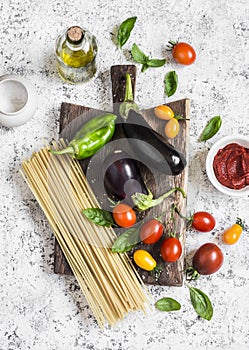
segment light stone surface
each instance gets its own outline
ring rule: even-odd
[[[34,116],[27,124],[14,129],[0,128],[1,151],[0,162],[1,182],[0,221],[1,225],[0,244],[0,350],[8,350],[70,350],[82,349],[107,350],[131,350],[136,349],[165,350],[191,349],[208,350],[213,349],[222,350],[249,349],[249,235],[244,233],[238,244],[231,246],[222,246],[220,235],[224,228],[232,224],[237,216],[248,219],[248,198],[232,198],[217,192],[206,177],[205,160],[207,152],[214,142],[224,136],[237,133],[248,135],[249,93],[249,0],[224,1],[164,0],[153,1],[81,0],[62,1],[48,0],[0,0],[0,74],[19,74],[27,78],[34,84],[39,97],[39,106]],[[152,310],[145,315],[138,312],[130,314],[112,329],[107,326],[103,331],[99,330],[84,297],[73,278],[53,275],[53,235],[45,217],[19,173],[21,162],[42,146],[44,137],[49,140],[58,137],[60,103],[65,101],[103,109],[111,109],[110,65],[131,63],[129,51],[134,41],[147,53],[155,57],[168,57],[168,64],[161,68],[148,70],[143,74],[138,69],[136,99],[140,106],[146,108],[173,100],[189,97],[191,101],[190,143],[188,211],[207,210],[213,213],[217,220],[216,229],[211,233],[202,234],[191,231],[187,234],[186,245],[187,263],[197,247],[207,241],[219,243],[224,252],[225,261],[221,270],[213,276],[203,277],[193,284],[207,293],[214,304],[214,316],[210,322],[198,318],[190,303],[188,288],[150,287]],[[95,78],[84,85],[72,86],[62,82],[56,72],[54,52],[55,39],[64,28],[76,24],[83,25],[95,34],[99,42],[98,72]],[[198,54],[195,65],[185,67],[175,64],[166,49],[166,41],[179,39],[193,44]],[[113,34],[122,20],[135,15],[139,16],[131,37],[122,50],[117,49]],[[207,143],[197,143],[200,132],[210,118],[215,115],[221,115],[224,121],[220,132]],[[182,309],[174,313],[162,313],[153,309],[154,302],[164,296],[170,296],[182,303]],[[179,87],[175,95],[166,100],[163,82],[165,73],[175,69],[179,77]]]

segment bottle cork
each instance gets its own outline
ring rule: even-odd
[[[81,43],[84,36],[84,32],[81,27],[76,26],[72,26],[74,27],[70,27],[67,32],[67,40],[71,43],[76,45]]]

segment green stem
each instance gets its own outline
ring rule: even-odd
[[[189,120],[187,121],[191,120],[189,118],[185,118],[179,115],[178,117],[178,115],[173,117],[178,120]]]
[[[171,50],[173,49],[173,47],[178,43],[174,41],[168,41],[169,44],[171,44],[166,46]]]
[[[124,102],[129,102],[133,101],[133,92],[132,88],[131,77],[129,73],[126,73],[126,82],[125,95]]]
[[[153,198],[151,207],[159,205],[162,201],[176,191],[178,191],[182,194],[185,199],[186,195],[186,194],[183,189],[179,187],[175,187],[156,199],[154,199]]]
[[[193,216],[189,217],[187,217],[183,215],[182,214],[175,204],[173,204],[172,207],[175,212],[179,215],[179,217],[189,222],[191,221],[191,224],[193,220]]]
[[[125,95],[124,102],[121,103],[119,109],[119,113],[121,117],[125,120],[128,118],[129,111],[132,109],[137,111],[139,110],[137,105],[136,104],[133,100],[133,92],[132,88],[131,77],[129,73],[126,73],[126,82]]]
[[[178,191],[182,194],[185,199],[186,195],[186,194],[182,188],[177,187],[170,190],[158,198],[157,199],[153,199],[153,195],[149,189],[148,190],[148,194],[138,193],[137,192],[131,196],[133,202],[139,211],[143,211],[155,206],[156,206],[161,203],[164,199],[171,195],[173,192]]]
[[[197,280],[200,276],[200,275],[196,269],[193,267],[191,266],[187,268],[186,271],[186,280],[190,282],[191,281],[193,280]]]
[[[59,155],[64,154],[74,154],[75,152],[74,153],[74,148],[71,146],[67,147],[65,149],[59,150],[58,151],[50,149],[49,152],[53,154]]]
[[[244,223],[241,218],[238,218],[237,216],[236,224],[240,225],[242,228],[243,230],[244,228]]]

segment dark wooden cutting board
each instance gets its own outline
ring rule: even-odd
[[[186,208],[186,201],[178,191],[158,206],[144,213],[144,220],[148,220],[155,216],[160,216],[164,211],[165,235],[173,230],[173,225],[181,242],[183,247],[183,253],[180,259],[174,263],[165,263],[160,256],[160,247],[162,240],[153,245],[146,245],[139,243],[135,249],[145,249],[149,251],[163,270],[159,278],[157,278],[152,274],[138,268],[139,273],[146,284],[159,285],[170,285],[181,286],[183,281],[183,272],[185,237],[186,226],[184,221],[176,213],[174,226],[170,218],[171,214],[171,207],[174,202],[184,215]],[[86,120],[103,113],[104,111],[98,110],[83,106],[66,103],[62,103],[60,117],[60,136],[66,139],[71,140],[76,132]],[[152,174],[147,168],[140,164],[140,168],[142,176],[147,186],[156,197],[174,187],[182,187],[187,193],[188,165],[179,176],[168,176],[157,171]],[[132,65],[122,65],[120,66],[113,66],[111,70],[114,111],[116,112],[118,108],[118,103],[122,102],[124,98],[125,88],[125,73],[130,73],[132,80],[133,92],[135,95],[136,67]],[[99,190],[95,184],[96,177],[102,176],[100,161],[104,159],[101,153],[89,162],[89,158],[80,162],[84,172],[87,172],[87,176],[93,184],[93,189],[98,198],[99,202],[107,207],[106,197],[100,195]],[[185,155],[188,161],[188,149],[189,121],[180,120],[180,131],[176,138],[170,141],[175,147]],[[55,241],[55,254],[54,269],[55,273],[68,275],[72,274],[71,270],[63,254],[57,241]],[[141,111],[144,117],[151,127],[160,134],[164,135],[165,122],[155,117],[153,108]],[[133,151],[129,146],[127,140],[123,139],[124,136],[121,125],[118,125],[112,142],[107,146],[112,147],[119,145],[132,156]],[[174,111],[176,115],[180,115],[185,118],[189,118],[189,106],[190,104],[188,99],[183,99],[168,104]],[[132,251],[129,256],[132,258]],[[114,140],[119,140],[114,144]],[[122,229],[116,233],[121,233]],[[102,152],[108,152],[108,149]]]

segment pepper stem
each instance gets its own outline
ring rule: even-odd
[[[50,149],[49,152],[56,155],[67,154],[74,154],[75,152],[74,153],[74,148],[71,146],[67,147],[65,149],[59,150],[58,151]]]
[[[156,206],[158,205],[166,198],[176,191],[178,191],[182,194],[185,199],[186,195],[186,194],[182,188],[176,187],[175,187],[156,199],[153,199],[153,205],[151,206]]]
[[[182,194],[185,199],[186,195],[186,194],[182,188],[176,187],[167,192],[161,196],[155,199],[153,199],[153,195],[152,195],[151,191],[148,190],[149,195],[146,195],[142,193],[136,193],[133,195],[131,197],[135,206],[136,206],[139,211],[143,211],[155,206],[159,205],[162,201],[176,191],[178,191]]]

